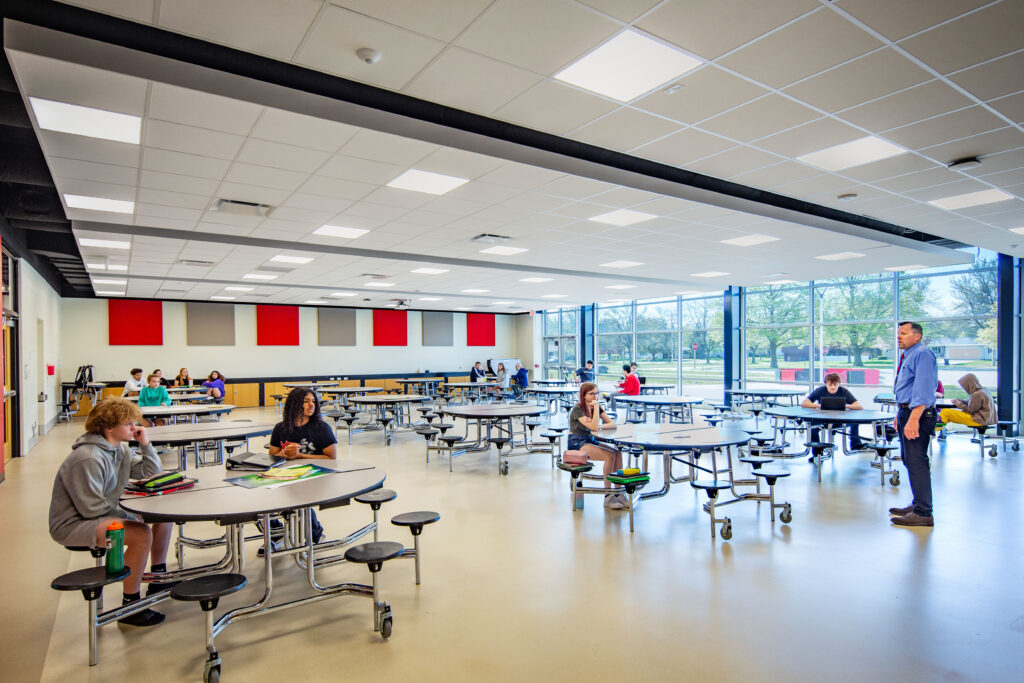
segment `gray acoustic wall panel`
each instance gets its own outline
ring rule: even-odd
[[[453,312],[441,312],[423,311],[421,315],[422,323],[422,346],[454,346],[454,333]]]
[[[235,306],[230,304],[208,303],[197,303],[186,303],[187,346],[235,346]]]
[[[323,346],[356,346],[356,309],[330,308],[318,308],[318,345]]]

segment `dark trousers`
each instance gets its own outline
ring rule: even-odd
[[[914,512],[920,515],[932,516],[932,496],[928,450],[929,442],[937,421],[936,412],[933,405],[922,412],[919,422],[919,436],[914,439],[907,439],[904,433],[904,427],[911,413],[909,408],[899,408],[897,423],[903,463],[907,470],[913,497]]]
[[[853,450],[861,450],[863,443],[859,435],[858,429],[858,425],[851,425],[848,429],[850,436],[850,448]],[[811,428],[811,441],[818,442],[821,430],[818,428]],[[835,434],[842,434],[844,430],[840,429],[833,432]]]

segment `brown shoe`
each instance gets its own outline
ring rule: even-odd
[[[914,511],[914,505],[912,504],[902,508],[890,508],[889,511],[890,515],[902,516],[906,515]]]
[[[904,526],[923,526],[930,527],[934,526],[933,517],[931,516],[925,516],[914,512],[911,512],[905,515],[892,518],[891,521],[894,524]]]

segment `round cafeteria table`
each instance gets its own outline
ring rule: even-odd
[[[532,379],[532,384],[544,385],[549,386],[558,386],[567,384],[567,380],[561,379]]]
[[[200,416],[219,415],[231,412],[236,406],[229,404],[206,403],[208,404],[140,407],[143,417],[151,419],[169,417],[179,418],[186,417],[193,421]]]
[[[499,473],[508,474],[508,458],[513,455],[524,455],[532,452],[529,445],[527,431],[524,424],[522,431],[522,441],[518,446],[525,450],[518,453],[512,453],[517,446],[515,438],[514,420],[518,418],[535,417],[545,413],[546,407],[524,404],[474,404],[470,405],[448,406],[440,410],[443,414],[466,419],[465,442],[457,444],[465,452],[474,452],[489,451],[491,446],[492,429],[496,429],[501,436],[509,439],[509,451],[504,451],[499,447]],[[476,427],[476,440],[468,443],[469,433],[469,425],[472,421]]]
[[[773,417],[801,422],[808,426],[822,426],[828,432],[824,440],[831,442],[832,434],[836,427],[847,425],[856,425],[882,423],[891,423],[894,417],[892,413],[873,410],[854,410],[832,411],[794,406],[768,408],[765,413]],[[787,454],[783,457],[796,457],[802,455],[806,455],[808,451],[795,454]],[[850,454],[846,440],[844,439],[843,447],[845,453]],[[818,467],[818,480],[821,481],[821,468]]]
[[[397,383],[401,384],[407,393],[420,393],[432,397],[437,395],[438,384],[443,382],[443,378],[406,378],[393,380]]]
[[[382,424],[385,440],[385,445],[390,445],[390,430],[394,428],[410,429],[414,425],[410,407],[414,404],[429,401],[430,397],[426,396],[406,394],[390,395],[355,396],[348,399],[349,404],[366,406],[372,409],[373,413],[372,419]],[[385,425],[382,419],[389,408],[394,414],[394,422],[390,425]]]
[[[670,418],[676,414],[673,410],[678,410],[678,414],[682,422],[693,423],[692,406],[702,403],[704,399],[700,397],[672,396],[659,396],[642,395],[638,396],[621,396],[617,398],[618,402],[627,404],[629,406],[638,406],[643,413],[645,419],[648,410],[653,410],[656,423],[660,423],[665,412],[669,413]]]
[[[223,464],[223,441],[234,440],[270,435],[275,425],[267,423],[237,422],[218,422],[216,423],[192,423],[153,427],[146,430],[150,441],[154,446],[167,446],[179,448],[179,470],[186,469],[187,446],[193,446],[196,466],[199,467],[199,443],[210,441],[217,442],[219,455],[218,462]]]
[[[329,396],[333,395],[339,398],[342,405],[347,406],[349,397],[359,395],[364,395],[383,392],[383,387],[332,387],[323,389],[317,392],[322,395]]]
[[[204,393],[179,393],[170,394],[172,404],[192,403],[212,401],[212,397],[208,394]],[[132,402],[138,402],[138,396],[125,397]]]
[[[809,393],[802,389],[782,389],[778,388],[772,389],[730,389],[723,392],[728,395],[741,397],[748,396],[761,402],[763,406],[767,407],[768,401],[771,400],[777,401],[784,398],[788,398],[791,406],[795,397]]]
[[[575,397],[579,395],[579,387],[554,386],[531,387],[524,388],[524,393],[544,399],[548,414],[557,413],[559,408],[568,408],[575,403]]]
[[[499,386],[497,382],[485,381],[480,382],[445,382],[440,385],[447,391],[450,391],[460,400],[464,399],[474,389],[478,390],[481,394],[488,393],[493,393]]]
[[[677,386],[675,384],[653,383],[640,384],[641,395],[650,394],[666,394]]]

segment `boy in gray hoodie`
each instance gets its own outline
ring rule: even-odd
[[[118,505],[128,480],[152,476],[162,471],[162,464],[143,427],[134,424],[142,415],[138,407],[125,399],[114,398],[102,401],[92,409],[85,423],[86,432],[74,443],[72,452],[59,468],[54,483],[49,514],[49,528],[52,539],[63,545],[98,547],[105,545],[106,526],[113,521],[123,522],[125,533],[125,564],[132,572],[123,580],[124,604],[139,600],[146,555],[151,555],[151,572],[166,572],[165,560],[173,525],[168,523],[148,525]],[[164,615],[151,609],[146,609],[118,621],[127,625],[150,626],[163,622]],[[146,594],[168,589],[170,584],[150,583]],[[132,439],[139,442],[139,455],[134,455],[127,445]]]
[[[946,408],[940,411],[940,421],[946,423],[953,423],[974,426],[994,425],[998,422],[993,398],[990,393],[982,387],[978,378],[971,372],[959,378],[958,383],[969,395],[967,403],[957,398],[953,402],[956,408]]]

